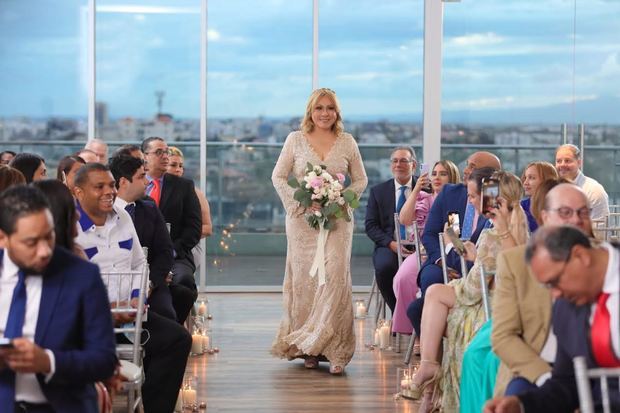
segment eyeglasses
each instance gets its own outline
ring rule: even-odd
[[[401,159],[393,158],[391,159],[391,163],[395,165],[400,163],[405,164],[412,163],[413,161],[413,160],[405,158],[399,158]]]
[[[550,208],[546,210],[556,212],[557,212],[558,216],[563,219],[568,219],[572,218],[575,213],[578,217],[582,219],[586,219],[590,217],[591,209],[587,207],[583,207],[578,209],[573,209],[569,207],[565,207],[554,208]]]
[[[157,150],[149,152],[145,152],[145,154],[154,154],[158,157],[162,157],[164,155],[170,156],[171,154],[171,150],[169,149],[157,149]]]
[[[549,289],[553,289],[557,288],[565,271],[567,266],[570,261],[572,256],[570,252],[569,254],[565,261],[564,260],[564,264],[561,269],[556,275],[546,282],[542,283],[545,288]]]

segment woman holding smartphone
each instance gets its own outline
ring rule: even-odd
[[[427,290],[421,325],[422,351],[420,368],[412,380],[412,391],[417,398],[424,398],[418,412],[432,411],[433,406],[441,406],[444,411],[454,412],[459,411],[459,386],[463,353],[474,336],[484,323],[484,315],[480,279],[481,266],[488,272],[495,271],[495,261],[498,251],[526,243],[528,232],[525,214],[519,203],[523,195],[523,189],[519,178],[512,174],[504,171],[497,171],[490,177],[499,183],[498,208],[492,208],[489,218],[495,227],[482,230],[476,246],[470,242],[465,242],[465,258],[474,263],[468,274],[447,284],[434,284]],[[482,179],[486,171],[482,168],[472,172],[467,183],[468,201],[482,214],[481,196]],[[442,337],[447,336],[447,345],[443,350],[443,363],[441,358],[442,350]]]
[[[441,191],[444,185],[448,183],[460,183],[460,174],[456,165],[447,159],[435,163],[429,180],[428,168],[424,168],[425,164],[421,164],[421,173],[411,193],[400,212],[399,219],[401,224],[408,226],[416,222],[420,237],[423,231],[430,209],[436,197]],[[407,334],[412,334],[413,327],[406,313],[407,307],[416,297],[418,288],[417,279],[419,268],[417,255],[419,251],[413,251],[403,262],[393,280],[393,288],[397,300],[392,321],[392,332]],[[424,189],[431,190],[428,192]]]

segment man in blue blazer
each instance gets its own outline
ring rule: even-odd
[[[416,180],[413,174],[417,165],[414,149],[410,147],[397,147],[392,153],[390,158],[392,174],[394,178],[372,187],[370,191],[366,212],[365,225],[366,234],[375,244],[373,255],[373,261],[377,285],[385,301],[393,313],[396,303],[396,299],[393,289],[393,279],[398,269],[397,246],[395,239],[395,232],[394,213],[398,211],[415,185]],[[402,252],[406,255],[410,253],[406,251]]]
[[[595,247],[583,232],[572,226],[540,227],[534,234],[526,249],[526,259],[536,279],[550,289],[555,301],[552,318],[553,329],[557,339],[557,349],[551,377],[540,387],[518,395],[496,398],[487,403],[484,411],[490,413],[551,412],[572,413],[580,406],[573,364],[573,357],[584,356],[588,368],[605,367],[620,367],[620,248],[606,243]],[[608,381],[611,411],[620,411],[620,393],[618,389],[618,379]],[[591,381],[592,393],[597,412],[601,407],[600,381]],[[591,212],[587,209],[556,211],[556,213],[576,214],[588,216]]]
[[[0,300],[0,331],[5,339],[5,345],[0,350],[0,411],[11,413],[17,411],[56,412],[98,412],[94,382],[103,380],[112,376],[117,363],[111,314],[106,291],[97,266],[89,263],[55,245],[53,219],[45,196],[37,188],[18,186],[4,191],[0,196]]]
[[[499,160],[494,154],[487,152],[476,152],[468,158],[466,166],[463,171],[463,183],[455,184],[446,184],[432,205],[421,240],[425,248],[428,258],[422,266],[418,275],[418,285],[423,296],[410,304],[407,312],[416,332],[420,334],[420,323],[425,293],[430,285],[443,282],[443,276],[440,259],[441,255],[438,236],[443,231],[449,213],[458,212],[460,227],[460,234],[464,233],[465,216],[467,208],[467,189],[466,185],[473,170],[484,168],[501,169],[501,164]],[[450,251],[446,258],[446,265],[460,275],[461,270],[460,259],[454,251]],[[482,216],[480,216],[475,227],[469,228],[470,240],[475,243],[487,220]]]

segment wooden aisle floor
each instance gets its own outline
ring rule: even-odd
[[[403,366],[404,353],[389,351],[370,350],[364,345],[369,341],[374,322],[374,317],[354,321],[357,340],[356,352],[344,375],[340,377],[329,375],[327,363],[321,363],[318,370],[305,370],[302,360],[288,361],[272,357],[269,352],[281,315],[281,294],[265,293],[209,293],[209,311],[213,316],[211,323],[213,344],[221,350],[218,354],[190,357],[186,373],[197,377],[198,401],[207,401],[207,412],[268,412],[279,413],[301,412],[305,413],[316,412],[326,413],[333,412],[416,412],[417,403],[405,399],[395,400],[396,369]],[[402,347],[404,352],[408,338],[403,338]]]

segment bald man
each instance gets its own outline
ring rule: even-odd
[[[89,140],[83,149],[87,149],[95,153],[97,157],[97,162],[101,163],[105,165],[108,163],[108,146],[103,140],[96,138],[92,138],[94,139]]]
[[[587,196],[592,209],[591,214],[593,220],[601,220],[605,218],[609,215],[609,202],[608,195],[603,187],[599,182],[592,178],[585,176],[581,170],[583,166],[583,161],[580,150],[577,146],[570,144],[565,144],[557,148],[555,157],[556,169],[561,177],[572,181],[578,186],[583,189]]]
[[[463,171],[463,183],[455,184],[446,184],[432,205],[424,230],[422,241],[427,253],[428,259],[423,265],[418,275],[418,285],[421,290],[422,298],[416,300],[410,304],[407,313],[417,334],[420,335],[420,324],[425,292],[430,285],[443,282],[443,276],[441,267],[438,234],[442,232],[450,212],[457,212],[459,216],[461,238],[469,239],[475,243],[487,220],[482,216],[478,217],[473,208],[467,201],[467,190],[466,183],[472,170],[489,167],[497,170],[501,169],[501,163],[498,157],[489,152],[474,152],[467,160],[467,164]],[[460,265],[454,265],[455,269],[460,273]]]

